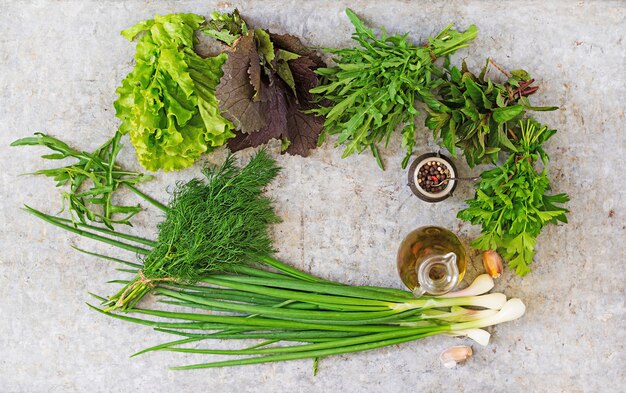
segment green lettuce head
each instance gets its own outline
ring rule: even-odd
[[[116,116],[122,120],[119,131],[128,134],[136,150],[138,161],[148,170],[176,170],[190,166],[203,153],[222,145],[233,136],[231,123],[220,115],[215,89],[222,75],[221,65],[228,59],[226,53],[204,59],[194,53],[193,46],[195,41],[194,32],[204,20],[202,16],[191,14],[170,14],[141,22],[121,32],[123,36],[131,40],[144,33],[138,40],[135,55],[135,66],[116,91],[120,97],[115,101]]]

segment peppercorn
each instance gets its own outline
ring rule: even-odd
[[[448,178],[450,177],[450,168],[444,163],[433,161],[428,161],[417,170],[418,175],[418,184],[428,193],[438,193],[444,190],[448,186],[449,182]]]

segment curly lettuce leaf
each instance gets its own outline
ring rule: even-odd
[[[217,56],[204,59],[195,56],[190,58],[191,76],[194,82],[196,94],[198,95],[198,107],[207,132],[204,137],[210,147],[218,147],[224,145],[228,139],[235,136],[231,131],[233,127],[232,123],[222,116],[219,109],[219,102],[215,94],[216,87],[223,75],[222,66],[229,56],[224,53]]]
[[[131,141],[135,147],[138,160],[146,169],[154,171],[162,168],[166,171],[180,169],[191,165],[203,153],[214,147],[222,145],[232,136],[232,124],[220,115],[215,89],[222,75],[221,67],[227,55],[220,55],[213,58],[203,59],[193,51],[194,32],[205,19],[201,16],[190,14],[171,14],[162,16],[157,15],[153,20],[143,21],[121,33],[129,40],[138,39],[135,56],[135,66],[116,91],[120,97],[115,102],[116,116],[122,120],[119,131],[130,134]]]

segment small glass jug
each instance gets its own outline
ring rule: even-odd
[[[397,258],[397,265],[400,278],[416,297],[426,294],[433,295],[441,295],[450,291],[460,283],[465,273],[467,256],[464,248],[456,235],[447,229],[433,226],[428,226],[416,229],[408,234],[402,242],[399,248]]]

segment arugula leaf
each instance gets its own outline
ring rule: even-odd
[[[155,171],[159,169],[174,170],[190,166],[200,155],[213,147],[222,145],[231,136],[232,123],[222,117],[217,107],[215,88],[222,74],[221,65],[226,59],[225,55],[207,59],[200,58],[193,50],[194,32],[203,21],[203,17],[192,14],[171,14],[163,16],[156,15],[154,19],[141,22],[121,33],[127,39],[132,40],[143,34],[138,40],[135,56],[136,65],[116,91],[120,97],[115,101],[116,116],[122,120],[118,132],[129,133],[139,161],[146,169]]]
[[[458,219],[482,225],[481,236],[471,243],[472,247],[482,250],[497,249],[504,259],[509,261],[509,267],[521,276],[528,274],[535,252],[536,239],[545,225],[559,221],[567,223],[566,214],[569,210],[556,205],[565,203],[569,200],[566,194],[546,195],[551,186],[545,170],[540,172],[534,168],[541,146],[554,132],[530,118],[519,124],[518,151],[509,155],[504,164],[482,173],[480,181],[477,185],[474,199],[468,200],[468,207],[457,214]]]
[[[313,110],[315,114],[326,117],[323,133],[320,137],[320,144],[330,135],[337,135],[337,145],[345,145],[343,157],[360,153],[367,149],[371,150],[382,170],[377,145],[383,143],[387,146],[392,134],[402,125],[402,145],[407,151],[402,163],[403,169],[407,165],[415,143],[415,129],[414,118],[418,113],[414,106],[416,100],[432,101],[429,88],[438,84],[441,73],[432,63],[437,57],[444,56],[466,46],[467,42],[475,38],[478,30],[473,25],[462,33],[447,27],[424,46],[417,46],[408,41],[407,35],[383,35],[379,38],[363,24],[352,10],[346,8],[346,13],[355,30],[352,37],[358,47],[327,51],[335,56],[336,67],[320,68],[316,71],[322,78],[322,84],[311,91],[329,104]]]

